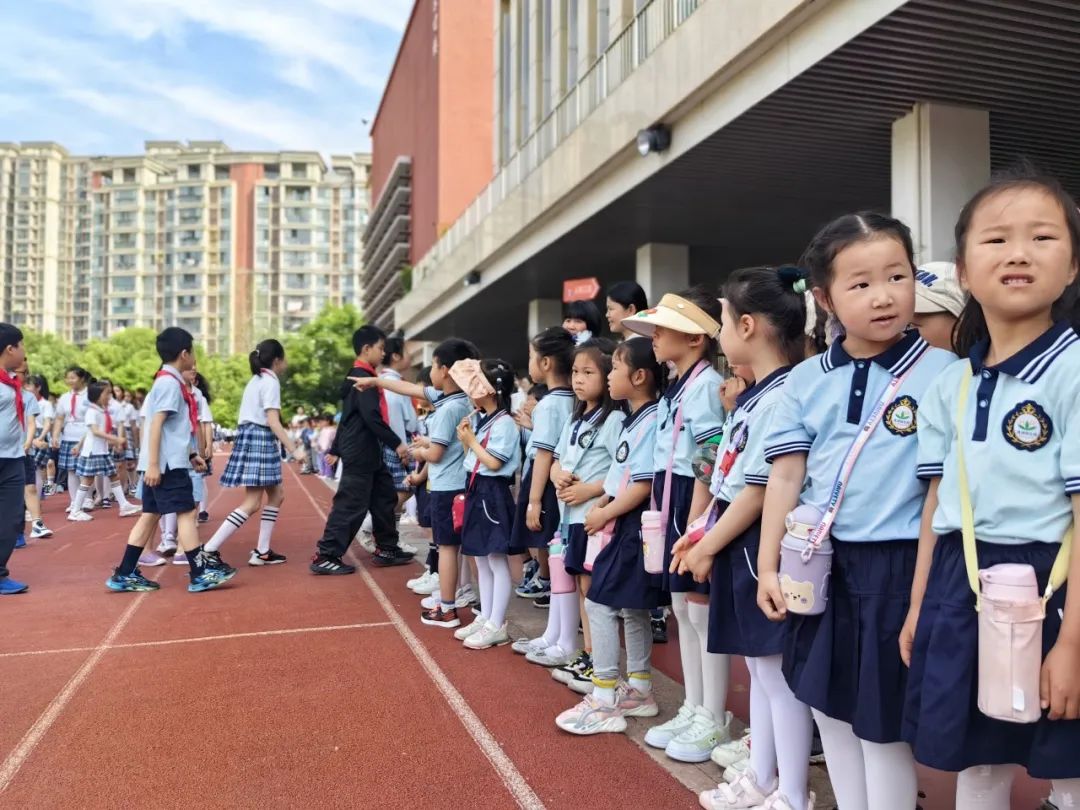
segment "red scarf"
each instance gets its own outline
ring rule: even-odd
[[[76,410],[77,398],[78,394],[73,388],[70,392],[70,409],[71,417],[75,418],[76,414]]]
[[[105,418],[104,425],[104,432],[108,434],[113,434],[113,425],[111,417],[107,409],[97,405],[92,405],[93,408],[103,413]]]
[[[383,421],[389,426],[389,421],[388,404],[386,398],[385,392],[382,388],[378,388],[380,411]],[[359,368],[368,372],[374,377],[378,376],[375,369],[369,364],[360,360],[356,360],[354,364],[354,368]]]
[[[0,383],[9,386],[14,390],[15,396],[15,406],[17,418],[21,427],[25,430],[26,426],[24,408],[24,404],[22,394],[22,383],[18,378],[11,375],[5,370],[0,367]]]
[[[175,375],[163,369],[158,371],[155,376],[155,380],[162,377],[170,377],[176,381],[180,388],[184,400],[187,405],[192,434],[197,433],[198,419],[198,405],[194,396],[183,381]]]

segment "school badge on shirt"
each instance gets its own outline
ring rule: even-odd
[[[589,449],[593,443],[596,437],[598,431],[595,428],[582,433],[578,440],[578,445],[583,449]]]
[[[1046,445],[1052,436],[1053,426],[1050,417],[1040,405],[1033,401],[1023,401],[1005,416],[1002,428],[1005,439],[1013,446],[1021,450],[1034,451]]]
[[[892,402],[886,411],[883,419],[886,429],[893,434],[899,436],[907,436],[915,434],[917,430],[917,402],[913,397],[902,395]]]
[[[622,441],[617,448],[615,458],[618,463],[623,463],[628,459],[630,449],[628,441]]]

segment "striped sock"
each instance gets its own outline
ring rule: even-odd
[[[258,540],[257,549],[260,554],[264,554],[270,550],[270,543],[271,537],[279,512],[279,508],[267,506],[262,509],[260,524],[260,528]]]
[[[206,550],[211,551],[218,551],[225,541],[248,520],[249,515],[240,509],[236,509],[231,512],[215,533],[211,539],[205,546]]]
[[[89,487],[80,484],[75,491],[75,495],[73,499],[71,514],[73,514],[81,511],[85,501],[89,495],[90,489]]]

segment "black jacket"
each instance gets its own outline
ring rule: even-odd
[[[341,458],[345,468],[352,472],[371,472],[384,465],[381,444],[393,450],[401,444],[401,440],[382,418],[380,407],[380,390],[374,387],[361,392],[355,389],[351,381],[343,381],[341,391],[343,403],[342,414],[330,452]],[[374,376],[361,368],[351,368],[347,378],[370,377]]]

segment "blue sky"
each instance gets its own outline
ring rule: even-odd
[[[146,139],[221,139],[234,149],[316,149],[326,154],[370,149],[368,120],[374,116],[413,0],[0,0],[0,28],[5,34],[0,57],[0,141],[55,140],[76,154],[137,154]]]

